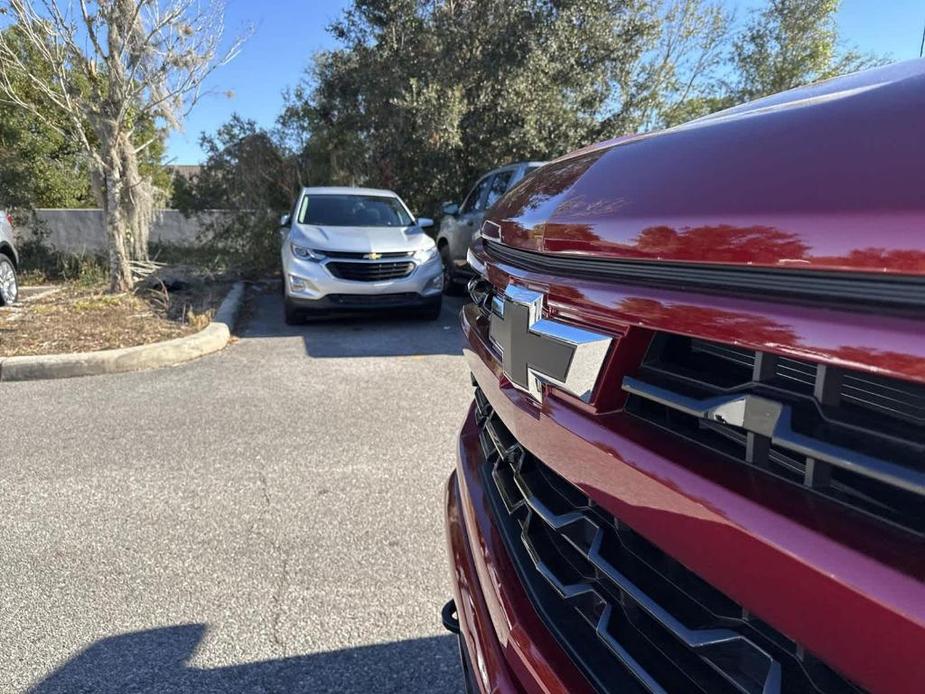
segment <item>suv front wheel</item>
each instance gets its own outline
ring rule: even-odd
[[[0,305],[9,306],[15,303],[18,296],[18,288],[16,272],[11,259],[0,253]]]
[[[304,316],[295,305],[293,305],[284,295],[284,320],[287,325],[297,325],[305,322]]]
[[[459,284],[456,280],[456,274],[454,264],[447,244],[440,247],[440,254],[443,267],[443,290],[445,294],[452,296],[460,293],[460,288]]]

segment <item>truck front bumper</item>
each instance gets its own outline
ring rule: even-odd
[[[458,451],[458,467],[449,478],[445,493],[446,532],[464,672],[471,692],[500,693],[544,690],[576,693],[591,691],[590,685],[570,661],[540,620],[520,582],[489,512],[489,504],[479,471],[484,464],[473,405],[460,432]]]

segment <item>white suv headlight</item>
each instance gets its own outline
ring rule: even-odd
[[[321,252],[291,243],[290,246],[292,254],[298,258],[307,260],[318,261],[325,259],[326,256]]]
[[[419,250],[415,252],[413,257],[417,260],[422,263],[426,262],[436,257],[438,254],[437,250],[435,246],[431,246],[431,247]]]

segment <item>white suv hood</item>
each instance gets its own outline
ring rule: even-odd
[[[291,228],[290,237],[291,242],[297,245],[321,251],[369,252],[374,251],[382,253],[388,252],[414,251],[428,248],[434,245],[433,240],[414,226],[404,227],[324,227],[294,223]]]

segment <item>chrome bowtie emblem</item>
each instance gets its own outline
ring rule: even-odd
[[[364,259],[373,260],[377,260],[381,258],[382,254],[378,252],[371,252],[364,255]]]
[[[542,387],[544,383],[555,385],[585,402],[589,401],[611,343],[611,337],[542,317],[543,294],[509,284],[502,300],[496,299],[490,321],[490,338],[501,353],[503,372],[514,385],[527,392],[538,401],[542,400]]]

